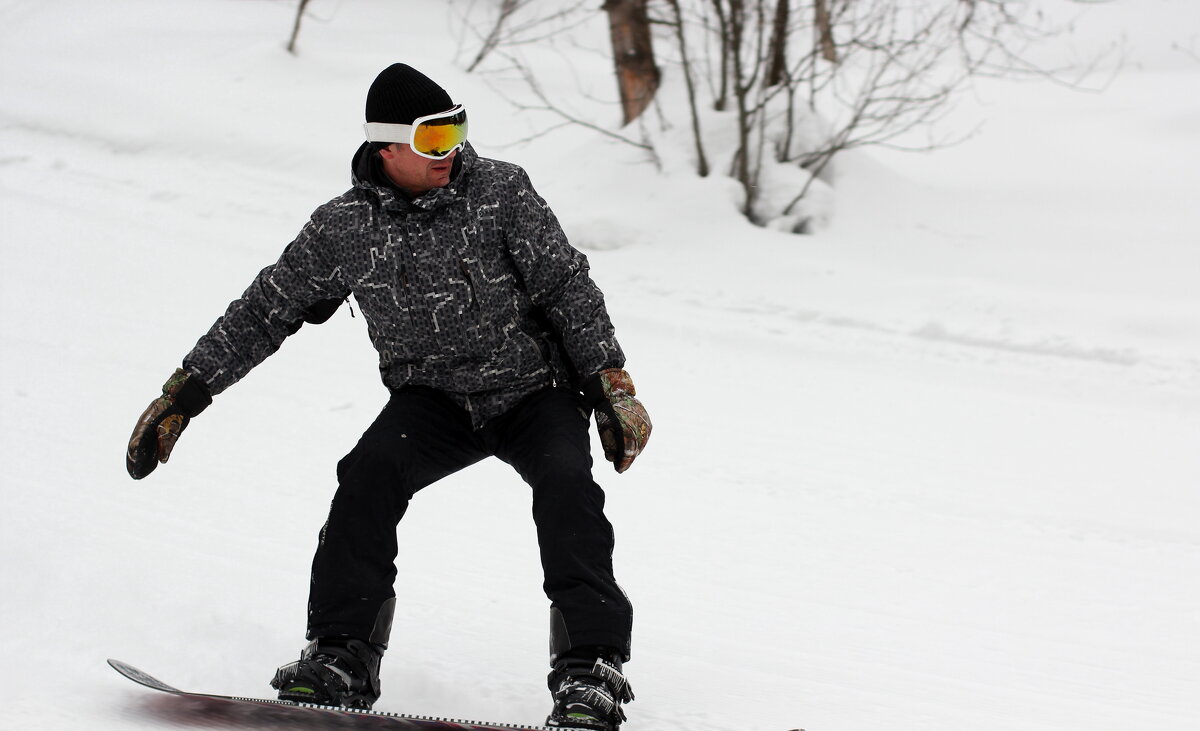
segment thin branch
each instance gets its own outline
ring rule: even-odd
[[[514,67],[522,76],[532,94],[537,98],[540,104],[525,104],[509,98],[509,102],[522,111],[542,111],[552,113],[563,121],[526,139],[533,139],[551,129],[556,129],[569,125],[579,126],[596,132],[604,136],[647,152],[658,167],[662,167],[653,146],[645,142],[639,142],[589,121],[567,111],[560,106],[552,102],[538,81],[535,74],[520,60],[509,57]]]
[[[305,12],[306,7],[311,0],[300,0],[295,18],[292,33],[286,49],[290,54],[296,54],[296,45],[301,25],[301,22]]]

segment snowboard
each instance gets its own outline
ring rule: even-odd
[[[108,664],[120,674],[141,685],[185,700],[166,712],[177,717],[181,725],[195,726],[199,723],[209,728],[262,729],[373,729],[381,731],[565,731],[544,727],[417,716],[309,704],[273,699],[252,698],[183,691],[121,661],[109,659]]]

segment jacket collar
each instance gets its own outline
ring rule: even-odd
[[[464,194],[470,172],[479,156],[467,142],[456,156],[452,170],[450,183],[442,188],[436,188],[414,198],[397,187],[387,176],[377,155],[371,153],[370,143],[364,142],[353,155],[352,162],[352,186],[375,197],[382,208],[402,211],[419,210],[432,210],[451,203]]]

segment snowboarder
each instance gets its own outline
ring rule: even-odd
[[[594,414],[605,457],[623,473],[645,447],[652,425],[636,395],[600,291],[590,277],[586,256],[570,246],[554,215],[519,166],[478,156],[467,140],[467,113],[434,81],[406,64],[394,64],[377,75],[366,99],[366,140],[352,156],[352,189],[318,208],[276,263],[264,269],[197,343],[140,418],[128,445],[127,469],[138,480],[166,461],[188,422],[307,323],[323,323],[353,294],[366,322],[391,399],[337,468],[338,486],[312,562],[306,645],[298,661],[279,667],[272,682],[280,698],[369,709],[380,695],[379,666],[389,640],[396,599],[397,526],[415,492],[489,455],[511,464],[532,489],[533,510],[551,615],[549,684],[554,703],[547,724],[613,730],[625,719],[622,705],[633,698],[622,667],[629,659],[633,607],[613,576],[613,529],[604,514],[604,493],[592,477],[587,412]]]

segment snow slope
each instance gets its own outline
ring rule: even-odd
[[[5,627],[1,727],[52,729],[178,728],[193,725],[103,666],[114,655],[184,688],[266,695],[271,672],[301,649],[309,557],[334,484],[333,468],[385,401],[363,323],[344,311],[321,328],[307,328],[191,425],[170,463],[141,483],[128,480],[120,460],[134,420],[194,341],[261,267],[273,261],[314,207],[345,189],[366,86],[392,60],[426,69],[469,105],[479,151],[523,163],[592,262],[656,429],[648,451],[625,476],[597,467],[618,533],[618,574],[637,606],[630,730],[771,731],[1195,729],[1200,721],[1200,490],[1200,211],[1200,63],[1195,58],[1200,12],[1187,0],[1091,6],[1079,24],[1080,43],[1099,43],[1119,29],[1129,36],[1130,65],[1102,94],[1073,94],[1048,85],[985,85],[954,117],[963,130],[987,122],[971,142],[924,158],[873,151],[840,164],[833,222],[810,238],[754,229],[736,217],[733,185],[686,174],[686,141],[664,141],[661,175],[630,148],[569,128],[521,145],[530,124],[502,98],[515,88],[458,70],[455,16],[470,3],[314,0],[297,58],[282,52],[295,4],[278,0],[205,0],[33,3],[0,1],[0,279],[1,621]],[[381,710],[535,723],[545,716],[546,610],[525,486],[502,463],[482,463],[419,495],[401,528],[400,603]],[[580,51],[578,76],[607,90],[605,60]],[[550,77],[564,95],[578,80],[566,71]]]

